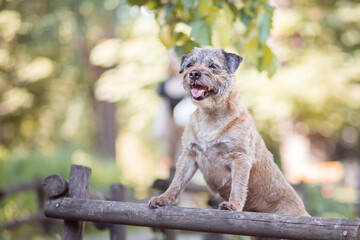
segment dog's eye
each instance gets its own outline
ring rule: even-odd
[[[217,65],[216,64],[212,64],[208,66],[210,67],[209,68],[213,69],[217,69]]]
[[[193,63],[189,63],[186,67],[188,68],[193,66],[194,64]]]

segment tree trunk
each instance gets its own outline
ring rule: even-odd
[[[95,66],[91,64],[89,59],[92,46],[90,46],[85,37],[86,35],[86,27],[84,23],[84,18],[78,13],[76,16],[80,32],[77,37],[77,43],[80,57],[84,64],[84,68],[87,72],[83,74],[89,78],[90,86],[90,95],[93,108],[94,133],[95,137],[94,144],[95,145],[94,149],[103,157],[107,159],[115,159],[115,155],[116,151],[115,146],[118,128],[116,118],[116,103],[107,102],[98,100],[95,95],[95,84],[102,74],[109,69],[99,66]],[[116,12],[108,11],[99,17],[103,26],[104,33],[102,38],[110,38],[114,37],[114,22],[116,18]]]

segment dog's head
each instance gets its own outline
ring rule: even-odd
[[[183,78],[183,85],[186,90],[194,101],[196,103],[213,100],[216,98],[227,96],[228,91],[233,87],[234,79],[234,74],[243,58],[235,54],[226,52],[222,49],[194,48],[191,53],[185,55],[181,58],[180,73],[184,73]]]

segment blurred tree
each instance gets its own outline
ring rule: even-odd
[[[298,1],[274,1],[275,6],[273,26],[268,43],[276,54],[282,66],[271,79],[266,76],[248,68],[239,74],[239,79],[247,79],[240,82],[240,88],[258,123],[258,127],[263,130],[263,134],[275,149],[282,149],[282,160],[291,159],[295,163],[288,168],[295,170],[300,169],[300,163],[308,161],[312,163],[329,160],[338,160],[346,158],[358,158],[359,154],[360,114],[360,72],[358,66],[360,62],[359,46],[360,42],[359,20],[360,6],[358,2],[353,0],[331,1]],[[282,148],[290,141],[291,135],[296,135],[299,145],[293,145],[293,155],[286,157]],[[309,172],[310,167],[306,165],[302,172]],[[307,153],[299,150],[305,148]]]
[[[274,48],[285,70],[275,79],[284,79],[284,83],[293,77],[294,90],[287,99],[293,103],[292,116],[306,125],[315,143],[319,138],[331,140],[330,148],[328,154],[335,153],[331,156],[338,158],[345,157],[344,153],[339,155],[334,145],[339,144],[348,153],[352,152],[353,157],[360,153],[353,150],[359,149],[356,139],[359,133],[360,121],[359,109],[360,93],[360,72],[358,66],[360,59],[360,33],[359,29],[360,23],[360,6],[357,0],[344,0],[340,1],[310,2],[304,1],[282,1],[286,5],[279,6],[273,35]],[[297,79],[298,84],[294,83]]]
[[[89,59],[92,48],[102,39],[115,37],[118,2],[99,3],[90,1],[73,1],[57,2],[39,1],[35,3],[31,2],[18,0],[19,1],[2,1],[0,15],[1,42],[0,57],[0,91],[1,95],[0,110],[1,119],[0,132],[0,140],[2,145],[8,148],[21,145],[25,148],[41,147],[45,150],[52,150],[55,145],[64,141],[69,141],[68,145],[75,144],[85,148],[96,145],[102,156],[109,158],[115,158],[115,140],[117,133],[115,114],[115,103],[100,101],[95,97],[94,90],[95,83],[102,73],[111,66],[96,66],[90,63]],[[94,135],[96,140],[92,141]]]
[[[266,70],[270,75],[274,74],[277,67],[277,59],[266,43],[272,24],[273,8],[269,5],[267,0],[245,1],[202,0],[174,0],[170,1],[152,0],[129,0],[129,3],[141,6],[145,6],[149,9],[155,12],[156,20],[160,26],[160,39],[167,48],[174,47],[179,56],[189,52],[195,47],[206,46],[211,46],[224,48],[233,43],[232,47],[240,53],[244,53],[247,61],[253,63],[259,71]]]
[[[81,7],[86,8],[85,4],[89,4],[89,2],[75,2],[72,10],[75,15],[79,34],[76,35],[77,40],[79,46],[80,56],[79,60],[83,61],[84,68],[89,70],[88,77],[90,80],[90,95],[93,107],[93,116],[95,127],[95,133],[96,139],[95,143],[99,152],[104,158],[115,159],[115,143],[117,135],[116,108],[116,104],[112,102],[98,100],[95,95],[95,84],[96,82],[106,70],[113,66],[109,65],[96,65],[90,62],[90,54],[95,45],[99,40],[113,38],[115,37],[116,15],[116,7],[120,4],[118,3],[106,9],[106,5],[98,4],[100,6],[95,6],[98,11],[93,10],[89,15],[81,12]],[[89,25],[89,19],[98,24],[95,24],[102,29],[102,34],[97,39],[93,39],[94,42],[89,42],[86,36],[88,36],[90,30],[93,26]]]

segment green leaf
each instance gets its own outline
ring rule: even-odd
[[[262,5],[267,11],[268,9],[269,13],[272,13],[274,9],[274,8],[267,3],[261,3],[261,7]]]
[[[240,18],[244,25],[248,28],[249,28],[250,24],[251,19],[252,20],[251,16],[247,14],[243,9],[240,13]]]
[[[188,40],[184,45],[180,46],[176,46],[174,50],[175,50],[176,54],[180,57],[185,54],[190,53],[193,48],[195,47],[199,47],[201,45],[196,44],[194,41],[190,40]]]
[[[259,29],[259,37],[260,43],[264,44],[266,41],[270,33],[270,30],[272,26],[272,14],[267,12],[268,11],[262,11],[260,17],[260,19],[258,23]]]
[[[149,1],[144,5],[150,10],[156,10],[154,9],[158,8],[158,4],[160,4],[156,1]]]
[[[266,45],[262,45],[262,49],[263,53],[262,57],[260,57],[258,68],[260,72],[261,71],[266,70],[269,76],[271,77],[276,71],[279,65],[278,59],[277,59],[276,55],[274,55],[270,48]]]
[[[172,20],[175,14],[175,10],[176,10],[174,6],[170,4],[166,4],[164,7],[165,13],[165,19],[167,23],[171,23]]]
[[[247,60],[248,61],[253,63],[253,64],[257,63],[259,48],[259,41],[257,37],[254,37],[254,38],[246,43],[244,47],[244,54]]]
[[[209,10],[211,9],[212,5],[212,0],[199,0],[199,12],[201,16],[205,16],[203,15],[209,14]]]
[[[128,0],[128,3],[132,5],[134,5],[141,6],[146,4],[147,2],[147,0]]]
[[[184,46],[184,49],[185,53],[190,53],[194,48],[195,47],[199,47],[200,45],[195,43],[194,41],[190,40],[186,42]]]
[[[221,18],[217,18],[213,25],[213,43],[216,47],[220,47],[224,48],[225,47],[230,43],[231,39],[231,29],[230,27],[225,20]]]
[[[208,25],[212,25],[218,18],[218,15],[214,14],[212,14],[208,15],[205,19],[205,20]]]
[[[159,38],[161,42],[162,42],[165,47],[169,48],[175,45],[175,39],[174,39],[171,27],[169,25],[165,25],[160,29]]]
[[[194,0],[181,0],[182,4],[186,7],[188,8],[192,8],[194,4]]]
[[[187,53],[184,51],[184,47],[182,46],[176,46],[174,49],[177,56],[180,57],[184,55],[185,54]]]
[[[190,36],[194,38],[196,40],[194,41],[198,43],[201,45],[210,45],[211,30],[209,26],[207,25],[205,21],[203,21],[199,20],[199,21],[192,22],[190,25],[192,29],[191,32]]]
[[[251,17],[254,17],[256,14],[257,13],[256,8],[258,5],[259,4],[255,1],[246,1],[243,10],[245,14]]]
[[[208,9],[208,14],[216,14],[220,12],[220,9],[214,6],[210,6]]]
[[[176,32],[174,33],[174,37],[176,40],[176,45],[183,45],[189,40],[189,36],[182,32]]]
[[[234,17],[235,15],[235,19],[239,13],[240,13],[238,9],[233,3],[229,3],[228,6],[231,11],[233,15]]]
[[[227,23],[232,25],[233,21],[235,20],[235,16],[231,8],[228,4],[223,4],[222,7],[223,11],[222,12],[222,16],[226,19]]]

